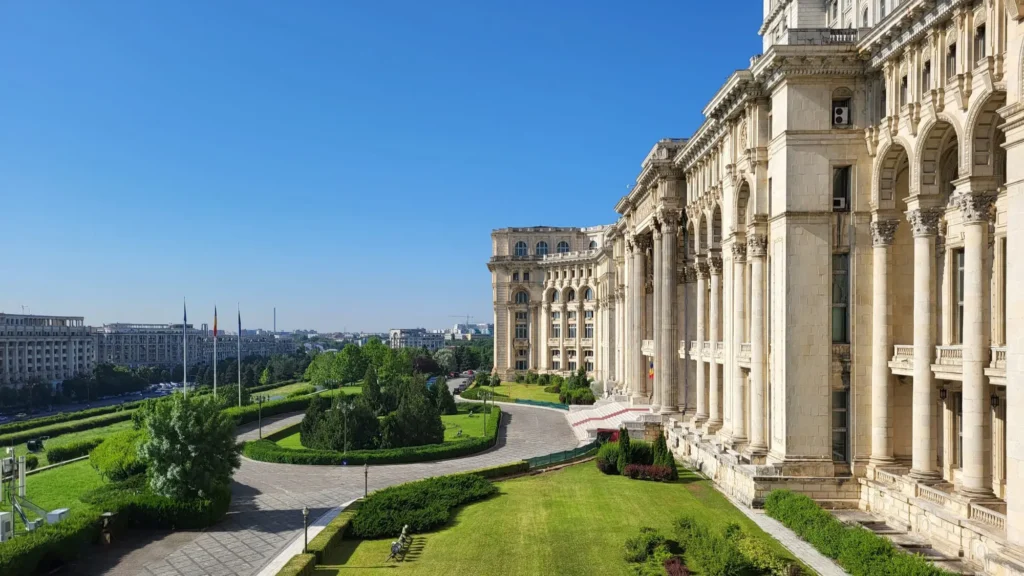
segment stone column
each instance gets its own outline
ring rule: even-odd
[[[993,480],[992,485],[994,490],[999,490],[998,496],[1002,495],[1001,487],[1005,482],[1005,476],[1004,471],[1005,465],[1006,439],[1006,423],[1005,402],[1004,398],[1000,398],[999,406],[992,406],[992,447],[993,453],[992,460]]]
[[[659,214],[662,224],[661,277],[661,309],[660,366],[656,363],[656,381],[660,383],[661,393],[661,413],[679,413],[678,404],[677,381],[678,351],[679,343],[676,318],[677,312],[677,275],[676,268],[677,228],[678,216],[676,212],[669,210],[662,210]]]
[[[995,196],[988,193],[962,193],[956,197],[963,218],[964,246],[964,294],[962,363],[963,393],[963,463],[961,493],[973,497],[992,497],[990,427],[989,415],[991,410],[989,388],[984,370],[988,363],[989,348],[985,317],[985,275],[983,271],[989,223]]]
[[[643,301],[646,297],[645,280],[645,252],[647,241],[639,236],[634,236],[634,247],[632,257],[632,270],[631,311],[632,315],[630,331],[631,335],[630,340],[626,344],[626,350],[630,357],[631,380],[630,389],[634,399],[643,395],[645,376],[644,358],[641,346],[643,337],[641,330],[643,317]]]
[[[540,352],[539,365],[540,370],[548,370],[550,367],[550,351],[548,347],[548,334],[551,321],[550,310],[550,304],[545,297],[542,303],[542,310],[539,328],[540,337],[539,348]]]
[[[907,216],[912,228],[914,239],[914,307],[913,311],[914,331],[914,354],[912,416],[912,460],[911,477],[924,481],[933,481],[940,478],[935,466],[937,445],[935,426],[935,388],[931,366],[935,345],[933,312],[935,305],[935,243],[939,219],[943,209],[933,208],[908,210]]]
[[[997,112],[1006,122],[1001,126],[1006,138],[1003,147],[1006,151],[1006,189],[1007,245],[1006,282],[1008,287],[1017,288],[1024,285],[1024,259],[1019,256],[1024,253],[1024,106],[1015,102]],[[1012,434],[1007,438],[1006,457],[1006,538],[1011,545],[1024,548],[1024,438],[1019,434]],[[1007,350],[1006,381],[1017,384],[1024,382],[1024,298],[1008,298],[1006,300],[1006,343]],[[1024,388],[1012,384],[1007,386],[1004,407],[1007,416],[1012,413],[1017,423],[1024,412]],[[1008,256],[1017,253],[1017,258]]]
[[[694,424],[700,424],[706,421],[709,416],[708,398],[705,380],[706,370],[700,349],[705,338],[705,323],[707,304],[707,287],[709,275],[709,269],[706,262],[698,260],[693,266],[697,277],[697,285],[696,312],[697,316],[696,339],[698,346],[695,359],[696,367],[696,414],[694,420]]]
[[[873,247],[872,356],[871,388],[872,410],[871,414],[872,426],[871,463],[875,465],[893,464],[892,427],[891,415],[892,405],[892,377],[888,364],[892,343],[889,322],[889,303],[888,270],[891,247],[898,224],[898,220],[876,220],[871,223]]]
[[[720,370],[715,358],[717,344],[721,337],[721,286],[722,260],[717,254],[709,256],[708,263],[710,274],[710,315],[709,320],[710,326],[709,333],[711,357],[709,364],[709,412],[708,431],[715,432],[720,428],[723,422],[722,417]]]
[[[539,306],[535,303],[531,303],[529,310],[529,319],[528,334],[530,338],[529,347],[529,360],[528,369],[536,371],[540,363],[540,348],[541,350],[539,322],[540,312]]]
[[[506,328],[507,340],[507,362],[506,369],[511,372],[515,367],[515,350],[514,346],[515,326],[515,322],[514,311],[510,304],[506,309],[507,324]]]
[[[750,272],[751,298],[751,310],[750,333],[751,347],[750,370],[750,439],[749,450],[751,454],[762,455],[767,452],[765,417],[765,344],[764,340],[765,320],[764,268],[767,248],[766,237],[761,234],[751,234],[748,238],[748,254],[751,260]]]
[[[746,313],[745,309],[746,299],[746,288],[745,275],[747,246],[745,242],[738,239],[732,244],[733,256],[733,271],[732,278],[733,296],[732,319],[732,357],[725,360],[731,361],[732,367],[730,371],[732,381],[732,439],[735,445],[747,442],[746,418],[747,398],[744,388],[744,379],[743,372],[738,363],[739,354],[744,338]]]
[[[659,219],[655,219],[654,223],[651,265],[653,273],[653,324],[652,339],[653,343],[652,358],[654,369],[654,377],[650,379],[651,389],[651,412],[659,412],[661,408],[661,400],[665,359],[661,349],[662,335],[664,324],[662,299],[664,290],[662,285],[663,273],[662,259],[663,253],[663,241],[662,224]]]

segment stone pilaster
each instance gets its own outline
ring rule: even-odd
[[[911,476],[922,481],[934,481],[940,478],[935,462],[937,446],[935,425],[936,393],[931,365],[935,341],[933,316],[935,305],[935,242],[942,210],[938,208],[919,208],[906,212],[914,237],[914,307],[913,311],[914,327],[914,355],[912,417],[912,461]]]
[[[733,260],[733,272],[732,279],[733,295],[732,318],[732,357],[725,359],[733,364],[730,371],[732,382],[732,388],[731,399],[733,404],[731,417],[732,423],[732,440],[734,444],[741,444],[747,442],[746,417],[747,400],[745,391],[743,371],[738,364],[739,352],[744,339],[746,313],[745,309],[746,299],[746,284],[745,280],[747,245],[745,241],[738,239],[732,244]]]
[[[708,257],[708,265],[710,273],[709,316],[709,334],[711,354],[709,365],[709,420],[707,426],[708,432],[715,432],[722,426],[722,396],[720,370],[715,358],[716,347],[721,337],[721,303],[722,295],[721,284],[723,265],[720,255],[715,254]]]
[[[697,278],[697,312],[696,339],[698,346],[696,353],[696,377],[695,381],[696,393],[696,412],[694,420],[695,424],[705,423],[709,416],[708,396],[706,382],[706,368],[702,359],[701,348],[705,339],[707,302],[707,290],[709,275],[709,269],[706,262],[699,260],[694,265],[694,272]]]
[[[765,403],[766,394],[765,385],[765,315],[764,270],[767,248],[766,237],[761,234],[750,234],[747,241],[748,255],[751,261],[751,320],[750,324],[751,344],[750,373],[750,437],[749,452],[754,455],[764,455],[767,451],[765,417],[766,408]]]
[[[653,378],[647,378],[650,385],[651,410],[658,413],[661,408],[661,398],[662,376],[665,360],[661,350],[662,332],[664,324],[662,299],[664,290],[662,285],[663,271],[662,263],[663,251],[663,241],[662,224],[660,220],[655,218],[652,236],[653,242],[651,264],[653,280],[652,284],[653,290],[653,325],[652,338],[653,342],[652,359],[654,365]]]
[[[888,364],[892,345],[888,309],[889,288],[888,283],[888,271],[891,248],[898,225],[898,220],[876,220],[871,223],[873,247],[872,354],[871,391],[872,407],[871,418],[872,426],[871,463],[875,465],[885,465],[894,463],[892,440],[893,436],[891,414],[893,399],[892,376]]]
[[[661,277],[661,332],[659,353],[660,367],[656,363],[656,378],[660,385],[660,390],[656,389],[656,393],[661,395],[660,408],[662,413],[679,413],[677,393],[678,380],[677,371],[678,363],[678,335],[676,319],[677,311],[677,274],[676,270],[678,214],[673,210],[662,209],[659,213],[661,224],[662,241],[661,260],[659,264],[662,268]]]

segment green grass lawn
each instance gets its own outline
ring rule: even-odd
[[[445,426],[445,441],[448,442],[467,438],[483,436],[483,416],[460,413],[455,415],[443,415],[442,420]],[[298,431],[279,440],[276,443],[284,448],[303,449],[299,439],[300,435]],[[458,437],[458,431],[462,429],[462,436]]]
[[[67,434],[63,435],[44,441],[44,449],[48,449],[82,441],[98,438],[104,438],[113,433],[131,428],[133,423],[129,420],[106,426]],[[49,464],[45,451],[40,453],[35,453],[39,461],[40,468]],[[29,454],[26,443],[15,446],[15,455]]]
[[[317,568],[317,576],[359,574],[399,574],[423,576],[548,574],[567,575],[626,575],[632,573],[622,557],[623,542],[644,526],[656,527],[671,539],[674,520],[687,513],[719,530],[729,522],[739,523],[747,533],[763,536],[784,556],[793,558],[780,544],[765,534],[704,480],[682,470],[680,482],[668,484],[633,480],[601,474],[591,461],[558,471],[498,483],[499,496],[460,509],[450,526],[435,532],[416,536],[405,563],[386,563],[391,539],[366,541],[344,541],[341,548],[326,560],[335,564]]]
[[[545,386],[538,384],[510,383],[502,383],[501,385],[493,388],[495,393],[507,396],[512,400],[519,399],[524,399],[559,403],[559,398],[558,394],[543,391]],[[489,390],[492,388],[488,387],[485,389]]]
[[[312,385],[308,382],[300,382],[298,383],[290,384],[264,391],[255,393],[255,395],[260,395],[269,398],[275,396],[286,396],[291,393],[304,387]]]
[[[26,477],[26,496],[28,500],[46,510],[51,510],[65,507],[73,510],[85,505],[78,500],[79,496],[105,483],[103,479],[88,461],[79,461],[35,474]]]

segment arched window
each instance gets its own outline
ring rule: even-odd
[[[886,15],[886,0],[879,0],[879,20],[884,19]]]
[[[515,244],[514,251],[514,256],[527,256],[527,245],[524,241],[520,241]]]
[[[515,304],[525,304],[529,303],[529,294],[525,291],[520,291],[515,294]]]
[[[571,302],[575,301],[575,291],[571,288],[566,291],[566,302]]]
[[[593,291],[591,288],[587,288],[584,293],[584,299],[587,301],[592,301],[593,299]]]
[[[598,248],[598,244],[596,241],[592,240],[591,242],[590,240],[589,247],[590,249],[594,249]]]
[[[544,256],[548,254],[549,249],[548,245],[545,241],[541,241],[536,244],[535,251],[536,256]]]
[[[559,300],[559,294],[558,290],[553,290],[551,294],[551,302],[558,302]]]
[[[864,27],[868,27],[870,26],[869,22],[869,18],[868,9],[864,7],[862,14],[862,22],[861,26]]]
[[[557,252],[560,253],[568,253],[569,251],[569,245],[568,243],[564,241],[560,241],[557,245]]]

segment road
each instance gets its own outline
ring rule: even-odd
[[[134,395],[130,394],[126,396],[110,398],[103,400],[93,400],[88,405],[84,404],[74,404],[60,405],[48,411],[32,414],[30,418],[25,418],[21,420],[17,420],[11,417],[12,415],[8,413],[6,421],[0,416],[0,424],[18,421],[28,421],[58,414],[69,412],[74,412],[83,410],[136,401],[148,398],[161,397],[160,393],[145,392],[141,395]]]
[[[139,535],[136,539],[91,556],[64,570],[62,574],[120,576],[143,574],[154,576],[250,576],[257,573],[295,538],[301,535],[303,506],[309,506],[311,520],[337,505],[364,495],[364,467],[304,466],[258,462],[243,458],[242,466],[235,474],[231,509],[223,522],[203,532],[164,532]],[[562,412],[530,406],[503,405],[504,416],[497,446],[481,454],[437,462],[369,467],[368,483],[369,491],[427,477],[481,468],[573,448],[578,444]],[[265,420],[264,433],[301,421],[300,413]],[[251,425],[240,429],[240,439],[255,439],[259,434]],[[458,381],[448,383],[454,388]]]

